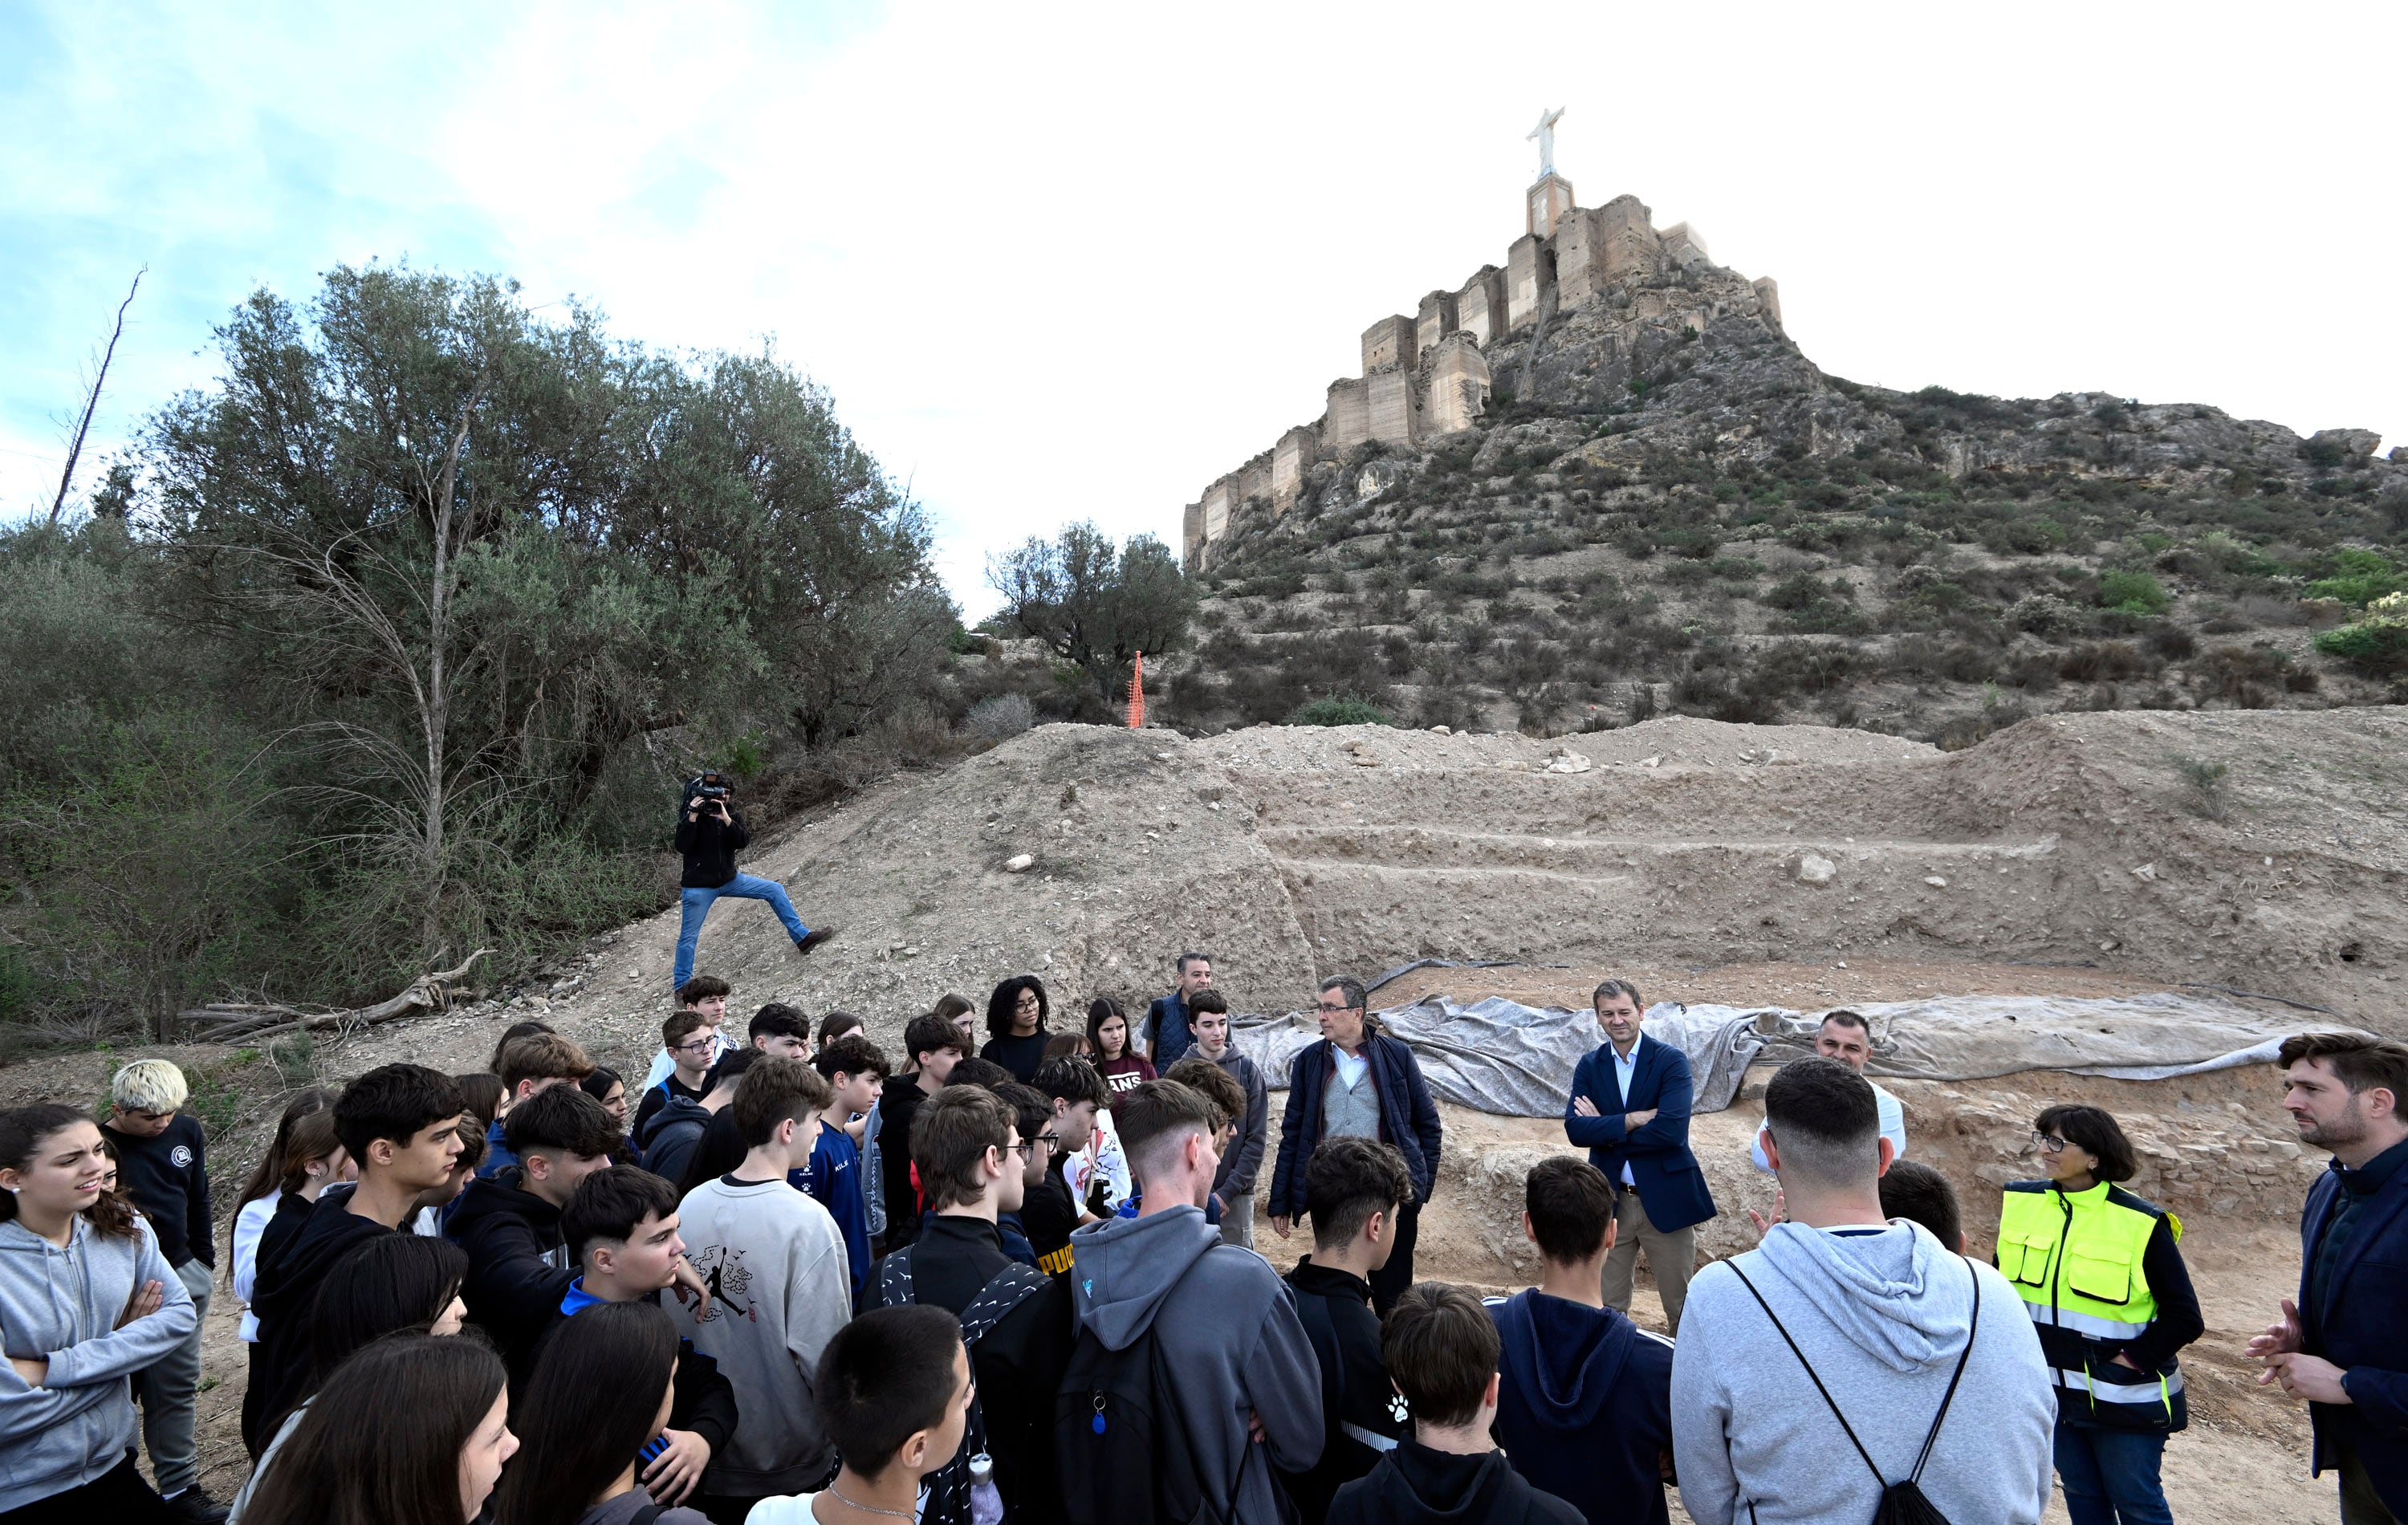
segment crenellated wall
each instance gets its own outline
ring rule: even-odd
[[[1287,430],[1273,447],[1211,484],[1182,512],[1182,543],[1189,566],[1201,566],[1211,544],[1226,535],[1245,506],[1261,499],[1274,523],[1297,503],[1312,468],[1373,441],[1407,448],[1477,425],[1492,394],[1488,349],[1532,324],[1551,292],[1558,311],[1574,312],[1618,288],[1647,285],[1614,311],[1631,322],[1672,320],[1699,330],[1728,311],[1753,312],[1780,326],[1778,287],[1770,276],[1753,281],[1754,301],[1726,281],[1647,286],[1661,275],[1713,266],[1703,236],[1684,222],[1658,233],[1646,205],[1627,194],[1592,209],[1571,204],[1570,183],[1553,175],[1532,188],[1526,201],[1529,231],[1508,247],[1505,266],[1484,266],[1455,290],[1437,289],[1421,297],[1414,315],[1389,314],[1362,331],[1360,375],[1331,381],[1321,419]],[[1259,509],[1247,525],[1267,523]]]

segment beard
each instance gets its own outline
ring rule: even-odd
[[[2359,1114],[2353,1098],[2353,1104],[2339,1116],[2328,1122],[2321,1123],[2304,1117],[2298,1119],[2299,1136],[2302,1143],[2332,1148],[2344,1147],[2362,1142],[2369,1132],[2366,1121]]]

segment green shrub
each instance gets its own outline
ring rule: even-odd
[[[1311,701],[1298,707],[1288,716],[1287,724],[1294,726],[1338,727],[1358,725],[1388,725],[1392,722],[1383,710],[1362,699],[1343,697],[1330,697]]]
[[[2172,602],[2171,597],[2154,575],[2143,571],[2108,571],[2100,576],[2098,600],[2101,607],[2139,615],[2153,615],[2162,612]]]
[[[2408,593],[2394,593],[2371,605],[2368,619],[2317,634],[2314,640],[2316,650],[2343,659],[2367,673],[2381,676],[2408,673]]]
[[[2344,548],[2333,554],[2334,575],[2309,583],[2303,591],[2305,597],[2332,599],[2357,607],[2365,607],[2389,595],[2408,589],[2408,582],[2386,557],[2372,552]]]

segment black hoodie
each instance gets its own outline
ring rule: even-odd
[[[469,1321],[484,1331],[504,1359],[514,1383],[527,1374],[539,1338],[555,1319],[562,1299],[578,1274],[568,1259],[560,1222],[562,1210],[521,1186],[523,1167],[507,1167],[495,1176],[470,1182],[444,1232],[467,1253],[471,1264],[461,1290]]]
[[[1406,1434],[1405,1418],[1387,1376],[1381,1353],[1381,1328],[1368,1281],[1352,1273],[1313,1264],[1308,1256],[1284,1277],[1295,1296],[1296,1307],[1320,1367],[1326,1433],[1321,1458],[1308,1472],[1283,1475],[1283,1480],[1304,1525],[1321,1525],[1339,1487],[1368,1475],[1383,1455]]]
[[[1617,1310],[1589,1306],[1533,1289],[1508,1299],[1489,1299],[1485,1304],[1500,1334],[1500,1393],[1496,1435],[1516,1469],[1533,1484],[1572,1503],[1594,1525],[1661,1525],[1669,1519],[1659,1458],[1671,1448],[1670,1388],[1673,1342],[1641,1330]]]
[[[309,1394],[311,1312],[321,1283],[335,1265],[366,1240],[395,1231],[377,1220],[349,1213],[351,1191],[330,1187],[313,1203],[293,1192],[282,1196],[259,1249],[251,1310],[259,1317],[259,1338],[251,1348],[251,1383],[245,1398],[242,1419],[245,1443],[255,1457],[290,1409]]]
[[[1586,1525],[1579,1511],[1560,1499],[1536,1489],[1513,1469],[1500,1451],[1470,1456],[1437,1451],[1409,1439],[1385,1455],[1369,1475],[1340,1489],[1328,1511],[1328,1525]]]

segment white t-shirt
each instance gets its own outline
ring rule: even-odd
[[[771,1496],[759,1500],[747,1514],[744,1525],[819,1525],[812,1507],[818,1493],[802,1493],[794,1495]],[[913,1512],[913,1520],[918,1521],[924,1515],[929,1490],[924,1479],[921,1483]]]
[[[1875,1092],[1881,1136],[1889,1140],[1893,1146],[1893,1160],[1904,1158],[1908,1150],[1903,1123],[1902,1104],[1876,1084],[1873,1087]],[[1764,1148],[1764,1129],[1761,1125],[1751,1145],[1751,1159],[1757,1170],[1770,1173],[1771,1168]]]
[[[273,1191],[242,1205],[235,1221],[232,1237],[234,1265],[232,1288],[236,1299],[246,1306],[239,1322],[239,1338],[255,1344],[259,1338],[259,1322],[249,1307],[255,1285],[257,1249],[264,1230],[273,1216],[281,1192]]]

